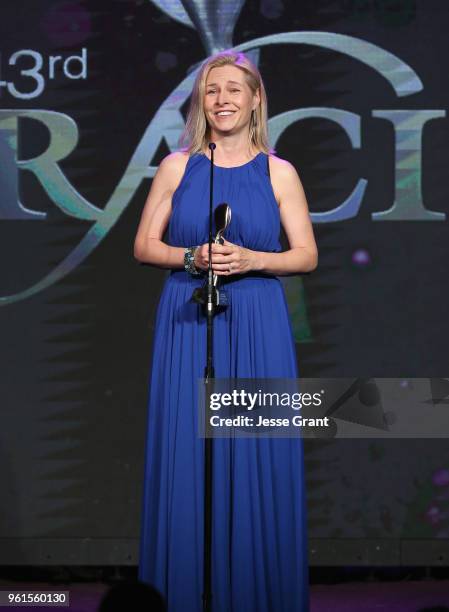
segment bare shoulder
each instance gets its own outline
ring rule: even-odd
[[[158,167],[163,171],[168,173],[171,172],[179,172],[183,173],[188,160],[189,156],[188,152],[184,151],[176,151],[169,154],[163,158]]]
[[[167,155],[167,156],[163,158],[159,165],[157,173],[160,177],[162,175],[174,191],[182,178],[189,158],[188,152],[182,151],[177,151]]]
[[[270,176],[275,180],[283,181],[286,180],[298,180],[299,178],[298,174],[294,165],[288,161],[277,156],[273,154],[269,154]]]
[[[285,200],[294,192],[302,191],[302,185],[295,167],[290,162],[275,155],[270,154],[268,158],[269,160],[270,178],[274,194],[277,202],[280,207]]]

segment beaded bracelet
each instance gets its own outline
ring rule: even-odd
[[[194,246],[185,248],[184,255],[184,267],[187,272],[194,276],[198,276],[202,274],[202,271],[196,268],[194,260],[196,250],[199,246]]]

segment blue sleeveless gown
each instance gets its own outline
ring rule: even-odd
[[[179,269],[171,271],[165,283],[157,309],[151,370],[140,546],[139,579],[155,586],[166,598],[169,612],[202,612],[204,440],[198,437],[198,379],[204,376],[206,345],[206,322],[199,306],[189,300],[194,289],[204,281]],[[302,440],[275,438],[224,438],[214,440],[213,480],[212,612],[305,612],[309,606],[305,498]],[[216,377],[298,377],[296,354],[283,285],[277,276],[249,274],[223,277],[231,305],[214,318],[214,364]],[[241,166],[230,168],[214,167],[214,206],[226,201],[232,208],[232,221],[223,236],[231,242],[258,251],[279,251],[280,216],[268,173],[267,154],[259,153],[253,160]],[[173,196],[168,243],[174,246],[204,245],[208,239],[210,161],[202,153],[189,157],[183,178]]]

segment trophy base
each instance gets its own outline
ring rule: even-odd
[[[229,298],[227,294],[223,289],[219,288],[213,287],[212,294],[212,303],[216,309],[222,309],[226,308],[229,304]],[[208,300],[208,291],[207,284],[203,286],[196,288],[192,294],[191,301],[195,302],[201,305],[206,312]]]

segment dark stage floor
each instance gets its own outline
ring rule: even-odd
[[[380,611],[409,612],[417,612],[425,608],[440,606],[442,610],[449,609],[449,582],[447,578],[424,577],[418,580],[405,577],[399,580],[380,581],[372,576],[359,581],[347,581],[336,584],[324,584],[316,583],[311,585],[311,612],[376,612]],[[86,581],[87,576],[74,581],[73,576],[65,582],[62,573],[57,580],[45,581],[38,579],[23,581],[10,576],[0,579],[0,590],[22,590],[26,591],[65,590],[70,592],[70,608],[57,607],[52,609],[66,609],[72,612],[95,612],[103,594],[108,589],[110,584],[115,584],[118,580],[131,579],[135,576],[129,570],[124,573],[118,572],[114,577],[108,576],[108,582],[100,580]],[[17,611],[42,610],[46,607],[13,607]],[[19,575],[20,569],[16,568],[14,574]]]

